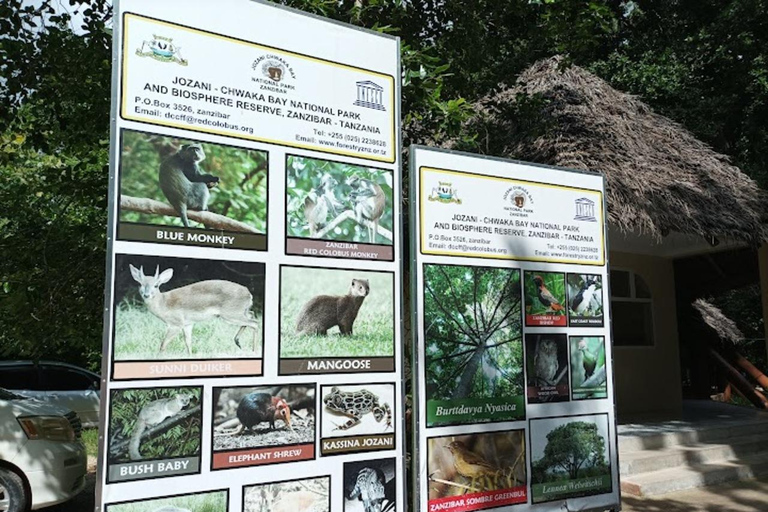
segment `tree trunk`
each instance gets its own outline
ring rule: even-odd
[[[476,348],[469,362],[463,372],[458,385],[453,395],[453,399],[458,399],[465,398],[470,394],[473,379],[478,370],[486,348],[485,345],[485,340],[476,347]]]

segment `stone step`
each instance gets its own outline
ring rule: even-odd
[[[699,464],[695,464],[685,467],[668,468],[621,478],[621,487],[622,493],[640,497],[654,496],[671,492],[712,485],[738,480],[745,480],[768,474],[768,453],[761,453],[743,457],[738,460]]]
[[[732,438],[726,443],[697,443],[688,445],[676,446],[654,450],[645,450],[630,452],[621,452],[619,461],[621,477],[629,476],[671,468],[731,460],[763,452],[768,452],[768,431],[761,434]]]
[[[768,422],[762,419],[729,422],[706,427],[683,424],[677,425],[673,422],[658,426],[650,425],[639,426],[623,425],[619,429],[618,442],[620,453],[632,452],[644,450],[654,450],[684,445],[692,445],[698,443],[714,443],[740,437],[764,434],[768,435]]]

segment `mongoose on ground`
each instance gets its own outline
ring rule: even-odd
[[[370,289],[368,280],[360,279],[353,279],[347,295],[337,296],[319,295],[309,300],[304,306],[298,316],[296,327],[297,334],[316,335],[326,335],[328,330],[338,325],[342,335],[352,335],[352,328],[361,306]]]
[[[131,460],[141,460],[140,447],[142,434],[148,428],[156,425],[168,418],[179,414],[181,410],[188,406],[192,398],[191,394],[178,394],[171,398],[154,400],[143,407],[140,412],[130,439],[129,448],[129,453]]]

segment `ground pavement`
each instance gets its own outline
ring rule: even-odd
[[[686,490],[662,495],[650,498],[639,498],[627,495],[622,501],[622,512],[768,512],[768,477],[764,477],[754,480],[736,481],[714,486]]]

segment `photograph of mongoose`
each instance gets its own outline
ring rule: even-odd
[[[254,234],[265,234],[267,227],[267,177],[268,165],[266,152],[123,129],[121,137],[120,182],[120,222],[206,229]]]
[[[344,512],[396,512],[397,495],[396,490],[396,466],[394,458],[386,458],[352,462],[344,464]]]
[[[228,512],[228,490],[217,491],[182,495],[170,497],[157,498],[106,505],[106,512]]]
[[[196,457],[200,455],[202,410],[201,403],[201,387],[182,387],[180,388],[148,388],[111,390],[109,428],[109,445],[108,462],[112,464],[139,461],[160,460],[184,457]]]
[[[527,481],[524,430],[517,430],[428,438],[427,473],[429,477],[429,502],[455,496],[470,496],[474,494],[513,489],[525,486]],[[499,503],[481,501],[478,506],[469,510],[499,507]],[[526,501],[524,496],[521,501]]]
[[[529,403],[541,403],[565,401],[569,401],[568,369],[568,355],[567,336],[563,334],[529,334],[525,336],[526,350],[527,376],[527,395]]]
[[[315,439],[315,420],[316,410],[314,385],[292,385],[217,388],[213,388],[213,450],[217,451],[312,443]]]
[[[286,191],[286,233],[288,237],[393,245],[392,225],[393,221],[393,171],[299,156],[288,155],[286,163],[287,180]]]
[[[115,256],[114,361],[135,361],[189,359],[261,358],[263,341],[264,264],[239,262],[119,254]]]
[[[280,357],[285,358],[335,357],[363,357],[394,356],[394,282],[392,273],[368,271],[281,266],[280,311]]]
[[[531,494],[533,504],[562,499],[608,493],[612,491],[612,481],[609,448],[608,415],[604,414],[536,419],[531,420],[529,430],[531,438]]]
[[[571,336],[570,341],[571,372],[572,388],[572,396],[573,400],[607,398],[607,382],[606,365],[605,338],[601,336]]]
[[[582,274],[574,274],[568,273],[567,278],[568,304],[569,310],[569,322],[570,326],[603,326],[603,319],[602,276],[598,275]]]
[[[320,477],[263,484],[244,487],[244,512],[330,512],[330,475]]]
[[[394,424],[395,388],[394,384],[367,384],[365,385],[337,385],[321,386],[321,438],[367,435],[394,433]]]

